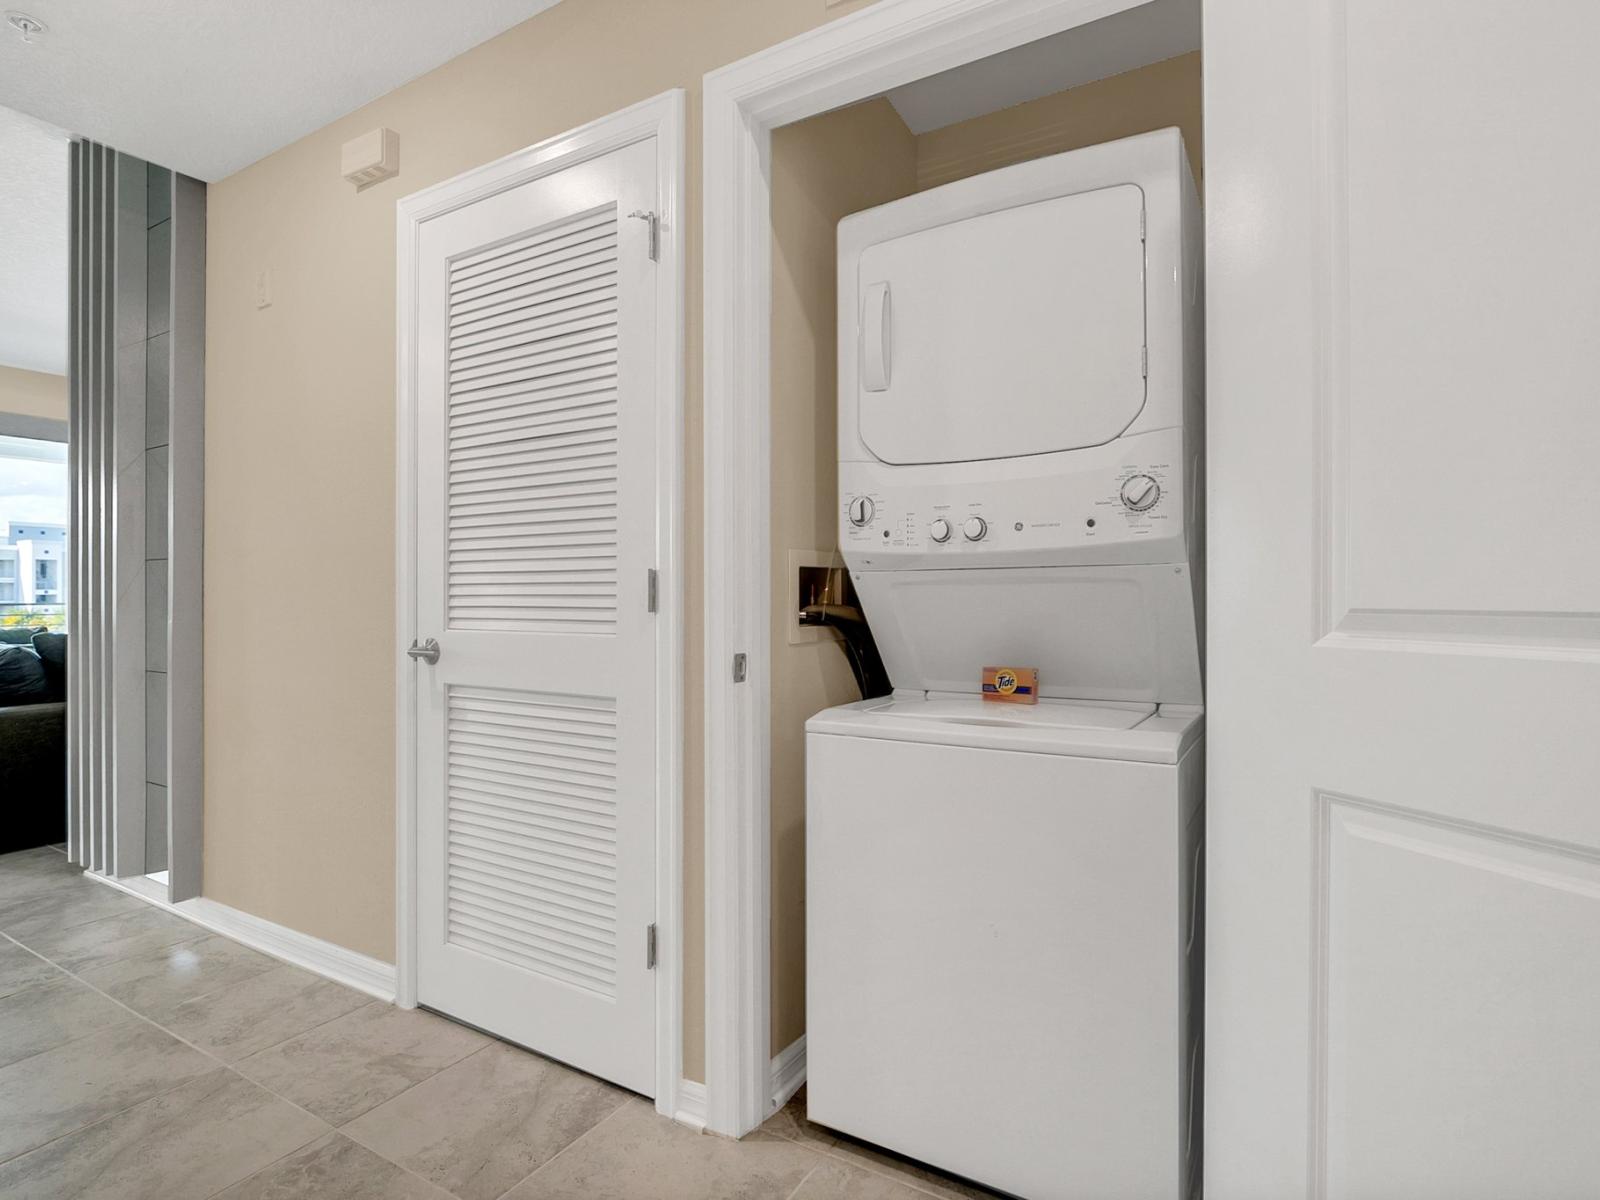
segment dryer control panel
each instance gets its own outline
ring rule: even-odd
[[[852,567],[865,570],[1185,561],[1186,472],[1177,430],[1167,436],[1151,435],[1104,448],[1103,461],[1068,473],[1027,477],[913,482],[903,470],[888,472],[875,463],[840,463],[840,545]]]

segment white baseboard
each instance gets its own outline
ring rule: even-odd
[[[706,1087],[704,1083],[683,1079],[679,1083],[676,1109],[671,1115],[675,1121],[701,1132],[705,1129],[707,1110]]]
[[[771,1064],[771,1109],[775,1112],[783,1107],[806,1081],[806,1035],[803,1034],[773,1058]]]
[[[85,871],[86,877],[137,897],[184,918],[205,929],[221,934],[263,953],[391,1003],[396,997],[396,971],[395,966],[203,897],[172,904],[165,899],[166,888],[143,877],[115,879]]]

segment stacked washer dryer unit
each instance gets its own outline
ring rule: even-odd
[[[895,689],[892,696],[827,710],[808,721],[808,1099],[812,1120],[1020,1196],[1151,1199],[1192,1195],[1199,1171],[1202,790],[1201,363],[1200,214],[1179,131],[1165,130],[993,171],[849,217],[839,225],[840,544]],[[983,668],[1038,667],[1040,703],[1001,705],[980,699]]]

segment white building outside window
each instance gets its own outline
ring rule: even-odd
[[[63,629],[69,584],[67,447],[63,443],[0,435],[0,625],[24,625]]]

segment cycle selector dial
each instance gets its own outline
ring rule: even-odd
[[[1120,495],[1122,502],[1128,510],[1135,512],[1146,512],[1157,503],[1161,493],[1159,484],[1151,476],[1140,474],[1131,477],[1122,483]]]
[[[866,496],[857,496],[850,500],[848,506],[848,518],[854,527],[863,527],[871,522],[875,513],[875,505],[871,498]]]
[[[974,516],[969,518],[963,523],[962,530],[964,536],[967,540],[975,542],[983,539],[987,532],[987,523],[983,517]]]
[[[934,542],[943,544],[948,541],[952,534],[952,529],[948,520],[940,518],[933,521],[930,526],[929,535]]]

